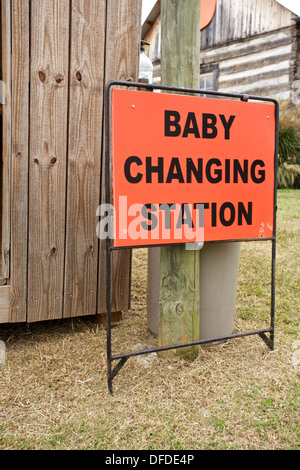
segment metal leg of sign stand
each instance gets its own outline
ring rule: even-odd
[[[254,100],[271,102],[275,104],[276,126],[275,161],[274,201],[274,221],[273,238],[246,240],[235,240],[236,242],[249,241],[261,241],[272,240],[271,290],[271,323],[269,328],[245,332],[207,339],[177,344],[120,354],[112,355],[111,314],[111,254],[114,249],[109,238],[106,241],[106,259],[107,267],[106,290],[107,314],[107,380],[109,393],[113,395],[113,389],[112,384],[114,379],[130,357],[190,346],[203,345],[233,339],[247,336],[258,335],[272,351],[274,348],[275,304],[275,275],[276,253],[276,232],[277,194],[276,188],[277,180],[278,127],[279,117],[279,106],[277,101],[269,98],[210,91],[178,88],[158,85],[154,85],[116,81],[110,81],[106,87],[106,142],[105,165],[106,197],[107,204],[109,204],[111,195],[110,190],[110,133],[109,129],[110,123],[110,90],[112,86],[118,86],[139,88],[143,88],[152,91],[155,89],[188,93],[238,98],[243,101]],[[118,361],[114,368],[112,367],[113,361]]]
[[[125,356],[120,358],[120,360],[117,364],[113,370],[112,366],[113,356],[112,356],[111,333],[111,251],[110,247],[107,247],[107,291],[106,289],[107,297],[107,378],[108,388],[111,395],[112,393],[112,382],[114,378],[121,369],[126,362],[130,356]]]
[[[107,300],[106,298],[107,306],[107,375],[108,387],[111,394],[112,394],[112,384],[113,376],[112,372],[111,351],[111,265],[110,258],[111,256],[109,243],[109,239],[107,239],[106,262],[107,275],[106,286],[106,292]]]
[[[167,350],[176,349],[189,346],[202,345],[233,339],[247,336],[258,335],[273,352],[274,348],[274,334],[275,312],[275,269],[276,247],[276,241],[275,237],[272,241],[272,257],[271,280],[271,324],[269,328],[244,332],[202,340],[170,345],[159,347],[136,351],[129,353],[123,353],[115,355],[112,355],[111,337],[111,252],[114,250],[110,247],[109,240],[107,242],[107,381],[110,394],[113,394],[113,388],[112,386],[113,380],[125,364],[130,357],[158,352]],[[118,361],[115,367],[113,369],[112,365],[114,361]]]

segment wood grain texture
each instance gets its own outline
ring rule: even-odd
[[[67,126],[68,104],[69,29],[69,0],[31,0],[31,53],[30,126],[29,205],[29,247],[28,270],[28,321],[46,320],[63,317],[63,295],[64,273],[66,185]]]
[[[105,73],[105,84],[111,80],[138,81],[140,47],[141,19],[141,0],[124,0],[120,3],[113,0],[107,0],[106,54]],[[131,262],[131,250],[120,250],[112,253],[112,292],[111,307],[112,311],[122,311],[127,310],[130,306]],[[105,241],[100,243],[99,258],[99,268],[98,299],[97,312],[100,313],[106,312],[106,247]],[[104,161],[103,157],[102,170],[102,202],[105,202]]]
[[[200,258],[199,251],[187,251],[184,246],[165,246],[160,249],[160,266],[159,325],[158,342],[159,346],[164,346],[198,340],[200,336],[199,332],[200,312]],[[193,88],[197,88],[199,81],[200,59],[200,0],[189,0],[189,2],[176,2],[172,0],[164,0],[161,10],[162,26],[161,80],[163,85]],[[198,354],[198,346],[188,347],[165,351],[158,354],[162,357],[169,357],[178,356],[191,360],[195,359]]]
[[[5,295],[4,305],[0,297],[0,321],[31,322],[106,312],[105,293],[106,274],[96,230],[98,220],[95,214],[105,188],[101,187],[102,165],[103,92],[105,83],[110,79],[137,80],[139,59],[141,0],[36,0],[0,0],[2,8],[2,36],[6,38],[2,43],[3,70],[8,84],[12,86],[12,101],[9,86],[6,102],[2,109],[5,128],[3,168],[6,182],[12,182],[4,185],[3,210],[3,273],[6,278],[10,276],[9,296]],[[118,253],[113,260],[114,312],[128,308],[130,301],[131,254],[127,251]],[[100,300],[97,306],[97,297],[100,292]]]
[[[223,91],[250,94],[258,96],[271,96],[279,100],[290,100],[293,92],[293,81],[297,80],[299,67],[295,64],[299,62],[299,52],[297,52],[297,24],[274,31],[267,32],[221,45],[215,45],[201,50],[201,74],[210,73],[217,70],[218,76],[216,83],[216,89]],[[154,83],[160,83],[160,61],[157,60],[154,67]]]
[[[171,246],[169,247],[161,247],[160,278],[160,308],[158,342],[158,346],[163,346],[182,343],[199,340],[200,336],[199,328],[200,320],[200,272],[199,268],[200,260],[200,256],[198,251],[186,251],[185,246]],[[198,355],[198,346],[189,347],[166,351],[159,353],[159,357],[171,357],[178,356],[190,360],[195,359]]]
[[[5,0],[1,0],[1,27],[2,39],[1,43],[2,69],[2,80],[5,84],[5,94],[3,106],[2,121],[2,170],[1,174],[2,180],[1,186],[2,202],[2,215],[1,266],[1,274],[4,279],[10,278],[10,203],[11,205],[10,190],[11,160],[11,17],[10,2]]]
[[[26,322],[27,290],[27,235],[28,213],[28,158],[29,102],[29,0],[12,0],[11,4],[12,10],[12,98],[12,156],[11,179],[11,192],[13,196],[11,202],[11,301],[10,322]]]
[[[10,323],[11,321],[10,307],[11,303],[11,287],[9,286],[1,286],[0,289],[0,324],[6,323]]]
[[[69,123],[68,177],[67,184],[67,215],[64,317],[96,314],[97,291],[98,241],[96,230],[96,211],[100,201],[101,148],[102,138],[103,97],[106,5],[105,0],[73,0],[71,20],[72,24],[71,45],[70,80]]]
[[[189,2],[181,2],[178,4],[172,0],[167,0],[161,4],[161,17],[162,24],[161,29],[162,33],[161,42],[161,74],[162,84],[172,86],[192,88],[199,88],[200,52],[200,0],[189,0]]]
[[[233,41],[251,37],[266,32],[293,25],[292,17],[292,13],[274,0],[266,0],[262,1],[252,0],[223,0],[217,2],[216,11],[211,23],[201,32],[201,49],[227,43]]]

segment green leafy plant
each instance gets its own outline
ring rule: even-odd
[[[297,129],[294,125],[284,123],[280,123],[279,128],[279,137],[278,160],[278,188],[300,188],[300,135]]]

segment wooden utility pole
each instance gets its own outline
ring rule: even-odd
[[[185,246],[166,246],[161,249],[160,272],[160,316],[158,342],[159,346],[188,342],[199,339],[200,299],[200,287],[199,283],[200,267],[200,260],[199,251],[186,250]],[[200,0],[164,0],[161,4],[161,11],[162,31],[161,35],[162,45],[161,70],[161,79],[162,85],[191,88],[199,88],[200,74]],[[193,361],[198,355],[198,346],[189,346],[189,347],[170,350],[159,353],[161,357],[172,357],[177,356]]]

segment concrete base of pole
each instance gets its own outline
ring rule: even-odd
[[[240,253],[240,242],[232,243],[216,243],[204,245],[200,252],[200,339],[209,339],[215,337],[230,335],[233,330],[239,267]],[[148,327],[153,335],[158,336],[159,318],[159,295],[160,273],[160,248],[148,248],[148,302],[147,306],[148,320]]]

